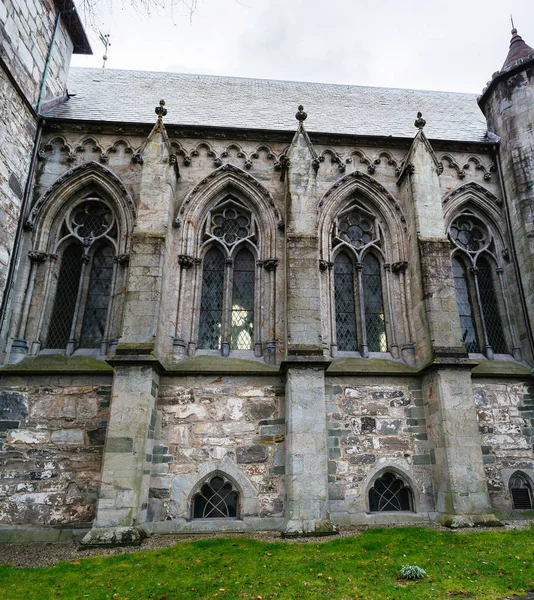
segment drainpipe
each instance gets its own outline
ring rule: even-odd
[[[53,34],[49,47],[36,107],[37,121],[37,126],[30,163],[28,175],[25,185],[21,207],[19,220],[17,226],[12,255],[10,260],[2,302],[0,306],[0,337],[4,327],[6,318],[14,279],[20,257],[20,252],[24,226],[26,219],[30,199],[32,183],[36,166],[41,137],[45,121],[40,112],[48,74],[50,67],[53,50],[62,15],[73,12],[77,9],[74,7],[68,10],[57,12]]]
[[[524,317],[527,336],[531,351],[532,356],[534,356],[534,337],[528,313],[526,299],[521,277],[520,268],[517,258],[514,236],[512,234],[512,225],[509,210],[509,199],[504,184],[502,172],[502,165],[500,153],[500,143],[495,143],[494,148],[499,179],[501,192],[502,196],[506,223],[508,228],[512,262],[518,286],[519,296],[522,310]]]

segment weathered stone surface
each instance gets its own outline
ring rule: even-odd
[[[11,421],[22,421],[27,417],[28,411],[28,397],[26,393],[23,393],[14,391],[0,390],[0,420]]]
[[[254,463],[263,462],[267,459],[267,452],[265,446],[261,445],[254,445],[256,446],[240,447],[236,448],[236,455],[237,463],[246,464]]]

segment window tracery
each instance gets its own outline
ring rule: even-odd
[[[211,246],[206,253],[203,261],[198,340],[198,348],[203,349],[220,350],[225,357],[232,350],[252,350],[255,346],[255,311],[256,267],[255,252],[256,227],[253,214],[244,206],[230,197],[210,213],[207,217],[204,238],[205,244]]]
[[[404,481],[393,472],[388,471],[378,478],[369,492],[369,506],[370,512],[403,511],[414,511],[412,490],[404,483]]]
[[[203,484],[199,491],[194,495],[192,505],[192,514],[194,519],[223,519],[238,518],[239,504],[239,495],[230,481],[221,475],[217,474]]]
[[[510,330],[511,326],[509,314],[504,310],[506,301],[503,294],[503,288],[499,273],[495,241],[490,228],[476,215],[467,209],[453,220],[449,228],[449,236],[455,248],[453,252],[452,266],[463,341],[468,352],[483,352],[489,359],[496,353],[508,353],[509,349],[503,328],[502,313],[505,312]],[[498,288],[501,298],[497,293]]]
[[[386,352],[388,348],[385,311],[383,279],[385,275],[383,267],[380,228],[374,215],[357,205],[339,216],[334,225],[333,244],[336,253],[334,261],[334,305],[337,348],[341,351],[360,351],[362,356],[367,357],[369,352]]]
[[[70,354],[77,348],[100,348],[106,334],[114,268],[114,260],[117,236],[117,225],[112,210],[100,199],[93,196],[74,206],[66,215],[59,228],[59,240],[56,245],[58,249],[57,283],[52,293],[54,297],[46,334],[44,348],[53,349],[65,349]]]

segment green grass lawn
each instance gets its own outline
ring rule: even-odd
[[[354,538],[341,538],[325,543],[269,543],[244,538],[210,539],[180,543],[167,549],[104,557],[82,558],[47,568],[32,569],[0,566],[0,596],[1,600],[66,599],[153,599],[157,600],[214,598],[237,599],[262,599],[327,598],[335,600],[362,599],[411,599],[472,598],[493,600],[503,596],[521,595],[534,588],[534,530],[512,531],[484,531],[462,534],[418,528],[370,529]],[[408,583],[397,578],[398,569],[405,564],[418,565],[428,571],[427,579]]]

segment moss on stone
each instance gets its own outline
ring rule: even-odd
[[[264,373],[275,374],[279,372],[279,367],[270,365],[263,362],[236,358],[227,358],[219,356],[209,355],[200,355],[192,358],[188,358],[178,363],[165,364],[165,368],[167,372],[187,373],[201,373],[199,374],[211,373],[252,374],[257,373],[262,374]]]
[[[481,360],[478,365],[472,371],[473,376],[512,377],[517,377],[526,378],[530,377],[530,367],[526,365],[512,361],[485,360]]]
[[[359,374],[372,375],[391,374],[404,376],[417,375],[418,370],[404,363],[391,360],[372,358],[369,359],[346,357],[333,360],[330,366],[327,370],[328,375],[340,373],[341,374]]]
[[[38,373],[45,372],[48,374],[57,373],[110,373],[114,370],[106,362],[92,357],[80,356],[73,356],[67,357],[60,354],[42,354],[34,357],[27,357],[19,363],[15,364],[10,364],[0,367],[0,374],[4,375],[11,374],[31,373],[34,372]]]

